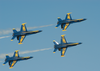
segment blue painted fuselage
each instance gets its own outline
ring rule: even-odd
[[[87,19],[74,19],[70,20],[62,20],[57,22],[57,24],[64,24],[69,23],[70,24],[80,22],[85,20]]]
[[[73,46],[75,46],[83,43],[66,43],[64,44],[54,45],[54,48],[58,49],[61,48],[65,48],[66,47],[67,48]]]
[[[10,61],[18,61],[25,60],[33,58],[34,57],[8,57],[10,58],[6,58],[5,61],[9,62]]]
[[[24,31],[26,32],[22,31],[24,32],[20,31],[12,34],[14,35],[12,36],[21,36],[26,35],[24,36],[34,34],[41,32],[42,32],[42,30],[38,30],[38,32],[30,31]]]

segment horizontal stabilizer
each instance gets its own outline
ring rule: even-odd
[[[60,23],[58,23],[55,28],[56,28],[62,24]]]
[[[9,61],[6,61],[2,64],[4,65]]]
[[[55,48],[53,52],[54,53],[58,50]]]
[[[12,42],[13,40],[16,36],[13,36],[11,40]]]

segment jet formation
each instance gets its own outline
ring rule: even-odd
[[[66,42],[65,35],[61,35],[61,41],[60,45],[57,41],[53,40],[54,45],[54,49],[53,53],[55,53],[57,50],[57,48],[60,52],[61,50],[61,57],[64,57],[66,51],[68,47],[75,46],[83,43],[70,43],[72,42],[68,43],[67,40]]]
[[[20,57],[18,51],[20,50],[16,50],[14,53],[13,57],[9,57],[7,54],[6,57],[5,62],[2,64],[5,65],[8,61],[10,68],[9,66],[10,69],[13,68],[14,65],[19,61],[25,60],[33,58],[33,57],[28,56],[30,57]]]
[[[41,30],[31,31],[27,31],[26,25],[25,24],[27,23],[22,23],[20,31],[17,31],[14,27],[13,30],[13,35],[11,36],[13,36],[11,40],[12,42],[14,38],[17,38],[18,42],[19,40],[18,44],[22,44],[23,41],[27,35],[35,34],[43,31]],[[66,53],[67,48],[81,44],[83,43],[79,42],[81,43],[77,43],[67,42],[65,38],[65,35],[61,35],[61,40],[60,45],[57,41],[53,40],[54,45],[54,49],[53,53],[54,53],[58,50],[61,51],[61,57],[64,57],[65,55],[65,51]],[[61,25],[61,29],[64,29],[61,31],[66,31],[66,30],[70,24],[83,21],[87,19],[83,18],[85,19],[72,19],[70,14],[72,13],[67,13],[67,14],[64,20],[60,19],[60,17],[58,17],[58,21],[56,27],[54,28],[56,28]],[[10,58],[7,54],[6,57],[5,62],[2,64],[5,65],[7,63],[9,63],[10,68],[9,66],[10,69],[13,68],[14,65],[19,61],[25,60],[33,58],[33,57],[28,56],[30,57],[20,57],[18,51],[20,50],[17,50],[13,53],[15,54],[11,57]]]
[[[56,27],[54,28],[56,28],[61,25],[61,29],[64,29],[61,31],[66,31],[66,30],[70,24],[80,22],[86,20],[85,18],[83,19],[72,19],[70,14],[72,13],[67,13],[67,14],[64,20],[63,20],[59,17],[58,16],[58,21]]]
[[[27,29],[25,25],[27,23],[22,23],[20,31],[16,31],[14,27],[13,30],[13,35],[11,36],[13,36],[11,40],[12,42],[14,38],[17,37],[17,40],[20,42],[17,44],[22,44],[23,41],[27,35],[35,34],[43,31],[41,30],[31,31],[27,31]]]

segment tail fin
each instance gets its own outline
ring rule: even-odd
[[[58,16],[58,21],[62,21],[63,20],[59,17]]]
[[[57,50],[55,47],[53,52],[54,54]]]
[[[6,58],[9,58],[8,54],[6,54]]]
[[[70,13],[71,15],[71,11],[69,14],[68,12],[65,18],[65,20],[72,20]]]
[[[53,39],[53,43],[56,45],[60,44],[54,40]]]
[[[15,28],[13,28],[13,32],[16,33],[17,32]]]

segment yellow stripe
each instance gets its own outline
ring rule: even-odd
[[[13,67],[16,62],[17,61],[13,61],[12,65],[10,66]]]
[[[80,43],[73,43],[71,44],[67,44],[70,45],[76,45]]]
[[[20,42],[21,44],[25,36],[21,36]]]
[[[35,30],[37,31],[32,31],[29,33],[34,32],[38,32],[40,30]]]
[[[67,19],[70,19],[70,14],[68,13],[67,15]]]
[[[27,23],[23,23],[22,26],[23,31],[26,31],[25,24]]]
[[[18,57],[18,52],[19,50],[14,51],[16,52],[15,55],[15,57]]]
[[[63,48],[62,53],[63,56],[66,50],[66,48]]]
[[[31,58],[29,57],[22,57],[25,58]]]
[[[64,55],[61,55],[61,57],[64,57]]]
[[[13,68],[14,67],[9,67],[9,69]]]
[[[65,35],[66,34],[62,35],[61,35],[63,43],[66,43],[65,36],[64,38]]]
[[[82,19],[75,19],[78,20],[84,20]]]
[[[66,43],[66,41],[63,35],[62,39],[63,43]]]
[[[18,52],[14,55],[17,57],[18,57]]]
[[[65,27],[64,28],[65,31],[67,27],[68,27],[69,23],[66,23]]]

